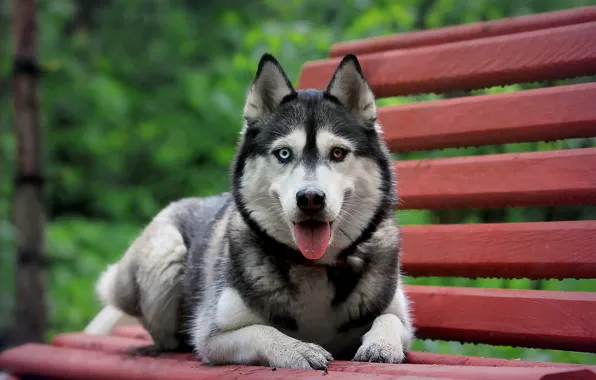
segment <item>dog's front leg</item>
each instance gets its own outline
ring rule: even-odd
[[[297,340],[268,325],[265,319],[246,305],[236,290],[228,287],[220,294],[215,308],[204,307],[196,317],[193,338],[195,349],[204,362],[216,365],[235,364],[260,365],[267,365],[273,367],[303,369],[325,369],[332,358],[331,354],[318,345]]]
[[[202,359],[209,363],[218,365],[231,364],[266,365],[273,367],[301,369],[325,369],[332,358],[331,354],[321,347],[315,344],[303,342],[288,336],[273,327],[265,325],[251,325],[237,330],[221,333],[206,340],[204,349],[200,349]]]
[[[353,360],[357,361],[391,363],[399,363],[403,362],[407,350],[409,349],[414,333],[408,309],[408,302],[403,291],[401,284],[398,284],[397,290],[393,301],[384,313],[375,319],[371,328],[363,337],[362,344],[358,350]]]

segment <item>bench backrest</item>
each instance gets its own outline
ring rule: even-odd
[[[324,88],[344,53],[356,53],[378,98],[406,95],[480,89],[491,86],[596,75],[596,6],[577,9],[336,44],[331,48],[331,58],[304,64],[299,79],[298,88]],[[596,82],[519,91],[513,93],[481,95],[380,107],[380,119],[386,140],[393,152],[420,151],[443,148],[540,141],[596,136]],[[403,226],[403,271],[409,276],[446,276],[545,279],[596,278],[596,220],[577,221]],[[531,206],[596,205],[596,147],[551,151],[400,161],[395,164],[399,187],[400,209],[418,209],[474,208]],[[419,337],[478,343],[596,352],[596,293],[576,292],[418,286],[409,286]]]

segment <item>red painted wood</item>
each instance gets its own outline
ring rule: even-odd
[[[333,45],[330,52],[330,57],[341,57],[349,53],[360,54],[367,54],[381,51],[411,48],[490,37],[537,30],[596,21],[596,6],[560,11],[482,22],[411,32],[338,43]]]
[[[152,341],[115,336],[96,335],[81,333],[69,333],[56,336],[52,341],[53,346],[79,349],[97,351],[101,351],[114,354],[130,354],[132,349],[136,347],[145,346],[152,343]],[[160,355],[160,358],[165,358],[181,360],[190,360],[197,361],[197,357],[192,353],[174,353],[168,352]],[[138,327],[142,330],[142,327]]]
[[[551,79],[559,79],[596,73],[596,21],[583,24],[462,42],[411,49],[386,51],[362,56],[359,58],[364,72],[378,97],[481,88],[490,86]],[[326,86],[339,62],[339,58],[308,62],[302,68],[299,80],[299,88],[322,88]]]
[[[148,332],[140,325],[136,324],[131,325],[124,325],[118,326],[112,329],[111,335],[141,340],[148,341],[152,341],[152,339]]]
[[[402,263],[405,274],[412,276],[451,276],[474,277],[525,278],[537,279],[548,278],[596,278],[596,221],[570,221],[563,222],[480,224],[405,226],[401,228],[403,240]]]
[[[112,336],[89,334],[75,332],[77,333],[71,333],[59,334],[52,340],[51,344],[58,347],[65,347],[90,350],[102,351],[110,353],[127,353],[131,347],[147,345],[149,342],[145,340],[136,339],[117,336]]]
[[[596,136],[596,83],[583,84],[540,89],[493,95],[484,95],[418,103],[380,108],[379,119],[384,131],[384,137],[392,151],[404,151],[498,144],[517,142],[539,141]]]
[[[217,379],[236,378],[240,376],[244,379],[274,379],[285,378],[308,379],[321,379],[321,371],[296,371],[285,369],[278,369],[274,371],[270,368],[264,367],[231,366],[223,367],[204,366],[199,363],[191,361],[162,358],[132,357],[128,355],[117,355],[100,352],[90,352],[86,350],[67,349],[35,344],[29,344],[3,352],[0,356],[0,366],[17,375],[42,375],[54,378],[83,379],[88,380],[111,379],[127,379],[131,380],[160,379],[182,380],[187,379]],[[377,379],[391,379],[386,375],[364,374],[357,374],[345,373],[341,378],[356,379],[370,378]]]
[[[518,367],[460,366],[427,365],[423,364],[402,364],[398,365],[375,363],[341,362],[342,361],[330,365],[330,371],[367,373],[414,376],[420,375],[425,376],[437,376],[442,378],[465,379],[480,379],[484,380],[495,379],[494,380],[535,378],[535,376],[540,376],[539,378],[544,380],[549,376],[553,376],[552,379],[589,379],[596,380],[596,378],[586,377],[580,376],[594,376],[593,369],[582,367],[574,368]],[[548,371],[553,370],[553,373],[539,373],[543,370]]]
[[[456,355],[438,354],[426,352],[409,352],[407,358],[408,364],[423,364],[469,366],[506,367],[578,367],[596,370],[596,366],[589,366],[576,364],[562,363],[547,363],[517,360],[497,359]],[[129,353],[131,349],[137,346],[147,344],[147,341],[111,336],[94,335],[82,333],[70,333],[58,335],[51,344],[56,346],[80,349],[99,351],[110,353],[122,354]],[[198,361],[193,353],[167,353],[160,356],[173,359]]]
[[[152,341],[123,337],[115,335],[102,335],[90,334],[79,332],[61,334],[55,337],[51,344],[54,346],[68,348],[97,351],[114,354],[131,354],[131,349],[141,346],[145,346],[152,343]],[[187,360],[198,361],[197,357],[192,353],[184,353],[168,352],[160,354],[159,358],[166,358],[180,360]],[[145,331],[139,324],[138,329],[143,332]]]
[[[590,366],[578,364],[543,362],[537,362],[521,360],[513,360],[494,358],[467,356],[448,354],[440,354],[428,352],[409,352],[407,356],[407,360],[409,364],[441,365],[462,366],[500,367],[552,367],[567,368],[571,367],[580,368],[586,368],[596,372],[596,366]]]
[[[413,302],[414,320],[417,327],[417,338],[453,340],[467,342],[592,352],[596,352],[596,292],[573,292],[445,287],[420,286],[408,286],[406,292]]]
[[[274,370],[266,367],[232,366],[219,367],[205,366],[191,361],[156,358],[134,357],[82,350],[54,347],[36,344],[28,344],[0,353],[0,366],[17,375],[42,375],[54,378],[85,379],[91,380],[106,379],[157,379],[166,378],[174,380],[193,379],[237,378],[256,379],[321,379],[322,371],[287,370],[282,368]],[[327,374],[328,378],[355,379],[398,379],[402,378],[415,379],[431,378],[476,379],[480,377],[487,380],[508,378],[525,379],[542,379],[548,375],[553,375],[553,379],[568,378],[574,374],[593,375],[589,369],[567,368],[458,367],[453,366],[413,365],[409,364],[397,365],[345,362],[331,365]]]
[[[493,207],[549,205],[596,204],[596,148],[587,148],[559,151],[507,154],[412,161],[402,161],[395,165],[401,201],[398,208],[407,209],[420,209]]]

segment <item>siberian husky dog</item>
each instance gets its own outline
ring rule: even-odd
[[[400,239],[395,220],[396,186],[390,155],[381,135],[374,95],[355,55],[343,57],[325,90],[295,90],[277,60],[266,53],[261,59],[244,108],[244,123],[232,167],[231,192],[204,198],[188,198],[171,203],[155,217],[117,263],[108,267],[96,286],[102,301],[138,318],[150,334],[158,350],[174,350],[186,346],[192,348],[204,362],[216,365],[245,364],[306,369],[324,369],[332,359],[393,363],[402,363],[414,334],[407,301],[400,278]]]

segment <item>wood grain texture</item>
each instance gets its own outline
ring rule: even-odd
[[[331,46],[330,57],[341,57],[349,53],[360,54],[366,54],[389,50],[403,49],[434,45],[518,33],[596,21],[596,6],[591,6],[555,12],[550,12],[491,21],[474,23],[391,35],[338,43]]]
[[[112,379],[144,380],[151,379],[191,380],[198,379],[234,379],[240,377],[246,380],[291,378],[300,379],[321,379],[321,371],[292,370],[279,368],[274,371],[267,367],[229,366],[222,367],[206,366],[194,361],[181,360],[165,358],[134,357],[126,354],[117,355],[99,351],[93,351],[35,344],[28,344],[0,353],[0,366],[17,375],[25,375],[42,376],[55,379],[107,380]],[[346,373],[342,374],[342,378],[352,379],[364,379],[368,378],[383,380],[393,378],[387,375]],[[559,373],[568,369],[549,369],[553,373]]]
[[[408,286],[405,291],[413,302],[414,319],[417,329],[417,337],[422,338],[452,340],[466,342],[592,352],[596,352],[596,292],[577,292],[521,290],[423,286]]]
[[[132,357],[125,355],[117,355],[98,351],[92,352],[85,350],[55,347],[37,344],[29,344],[4,351],[0,355],[0,366],[17,375],[47,376],[53,378],[83,379],[88,380],[119,379],[141,380],[166,378],[174,380],[201,379],[279,379],[320,379],[323,371],[307,370],[292,370],[281,368],[274,369],[267,367],[239,366],[223,366],[219,367],[207,366],[191,361],[162,358]],[[469,366],[471,367],[402,364],[397,365],[370,363],[338,362],[331,364],[326,375],[331,378],[352,379],[471,379],[500,380],[505,378],[526,379],[580,379],[595,374],[589,368],[558,368],[554,367],[534,368],[492,367]]]
[[[467,356],[450,354],[441,354],[429,352],[422,352],[412,351],[407,354],[407,362],[410,364],[443,365],[458,366],[472,366],[495,367],[576,367],[587,368],[593,371],[596,370],[596,366],[592,366],[577,364],[546,362],[537,362],[515,359],[507,359]]]
[[[101,335],[82,333],[71,333],[59,334],[51,342],[52,346],[105,352],[115,354],[129,354],[133,349],[151,344],[152,340],[137,339],[111,335]],[[166,352],[159,355],[160,358],[167,358],[179,360],[187,360],[198,361],[197,356],[191,352],[186,353]]]
[[[596,148],[586,148],[569,150],[463,157],[409,161],[403,161],[395,164],[401,201],[399,209],[425,209],[525,206],[552,205],[596,204]]]
[[[379,108],[379,121],[383,127],[384,137],[392,151],[405,151],[498,144],[517,142],[542,141],[569,138],[592,137],[596,135],[596,83],[583,84],[540,89],[501,94],[476,96],[384,107]]]
[[[577,364],[527,361],[465,356],[448,354],[439,354],[427,352],[409,352],[407,355],[407,364],[445,365],[470,366],[511,367],[560,367],[587,368],[592,370],[596,370],[596,366],[590,366]],[[123,354],[129,352],[136,347],[146,345],[148,341],[120,337],[116,336],[108,336],[94,335],[83,333],[70,333],[58,335],[52,342],[52,345],[62,347],[98,351],[109,353]],[[160,358],[170,358],[180,360],[189,360],[198,361],[197,357],[191,353],[165,353],[160,355]]]
[[[553,79],[560,79],[596,73],[596,21],[582,24],[522,33],[412,49],[386,51],[362,56],[358,59],[377,97],[475,89],[498,85]],[[307,62],[302,68],[297,88],[325,88],[340,60],[340,58]]]
[[[568,221],[560,222],[441,225],[405,226],[401,228],[403,241],[402,256],[402,264],[404,273],[410,276],[448,276],[546,279],[551,278],[596,278],[596,221]]]

